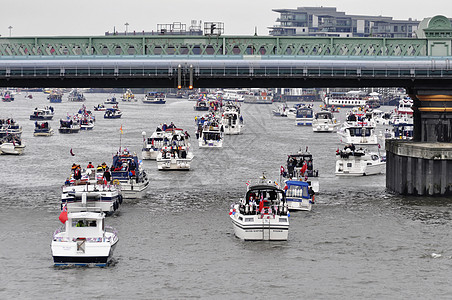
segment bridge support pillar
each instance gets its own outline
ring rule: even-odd
[[[413,100],[414,122],[414,131],[413,140],[386,140],[386,147],[387,162],[386,167],[386,187],[395,192],[407,195],[423,195],[427,196],[452,194],[452,90],[441,91],[437,90],[409,90],[410,96]]]

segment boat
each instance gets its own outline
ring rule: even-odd
[[[108,108],[106,109],[104,114],[104,118],[108,119],[112,119],[121,118],[122,114],[122,112],[116,107],[112,107],[114,108]]]
[[[146,132],[142,132],[143,139],[142,158],[145,160],[156,160],[158,155],[160,151],[164,145],[165,132],[162,128],[161,124],[156,130],[150,137],[146,138]]]
[[[127,102],[136,101],[135,96],[132,92],[131,89],[127,89],[123,95],[122,94],[121,100],[125,102]]]
[[[113,157],[113,162],[111,170],[111,175],[114,183],[119,183],[121,188],[122,194],[124,199],[132,199],[141,198],[144,196],[149,185],[149,179],[142,166],[142,162],[138,160],[137,154],[130,154],[127,148],[117,153]]]
[[[73,102],[82,102],[86,100],[85,96],[77,89],[72,89],[70,93],[68,95],[68,101]]]
[[[286,103],[285,103],[278,105],[272,112],[274,116],[283,117],[287,117],[287,112],[289,108],[288,107]]]
[[[286,180],[284,189],[289,210],[311,211],[312,207],[312,204],[314,204],[315,198],[315,193],[309,183],[297,180]]]
[[[24,151],[25,147],[25,145],[22,140],[20,136],[21,135],[10,134],[6,135],[0,139],[0,154],[3,155],[22,155]]]
[[[397,107],[395,111],[395,114],[398,115],[408,115],[412,116],[413,115],[413,111],[412,107],[413,105],[413,101],[410,97],[406,96],[405,96],[400,99]]]
[[[232,204],[229,214],[233,225],[235,236],[246,241],[250,240],[259,241],[285,241],[288,239],[289,223],[289,216],[285,193],[274,182],[267,180],[264,175],[260,181],[255,184],[249,184],[244,198],[240,199],[238,203]]]
[[[255,104],[272,104],[273,102],[273,97],[272,92],[269,91],[265,89],[256,89],[252,88],[248,93],[244,95],[244,103]]]
[[[380,101],[378,94],[368,94],[362,91],[350,91],[345,93],[340,92],[334,93],[327,93],[324,98],[325,105],[330,106],[334,105],[335,106],[349,107],[360,106],[366,106],[370,104],[374,106],[376,101]]]
[[[85,266],[90,265],[103,267],[108,265],[112,257],[114,249],[118,242],[118,238],[117,231],[111,227],[105,225],[105,214],[99,207],[82,207],[77,209],[73,208],[69,211],[63,211],[60,215],[60,220],[66,225],[62,228],[58,229],[54,232],[51,244],[51,250],[55,266],[80,265]]]
[[[295,119],[295,125],[300,126],[311,126],[314,118],[312,105],[302,105],[297,108]]]
[[[245,98],[245,94],[249,93],[248,92],[247,90],[239,89],[225,89],[221,92],[217,92],[217,93],[214,97],[215,100],[219,99],[220,97],[225,101],[244,102]]]
[[[312,187],[313,191],[317,193],[319,192],[319,181],[313,178],[319,177],[319,173],[317,169],[314,169],[313,156],[308,150],[307,146],[304,152],[300,147],[300,150],[293,154],[288,154],[286,162],[286,167],[282,166],[281,165],[280,172],[281,179],[295,180],[299,181],[303,180],[308,183],[309,186]],[[283,184],[282,180],[280,180],[281,184]]]
[[[103,104],[99,104],[95,106],[94,107],[94,111],[105,111],[106,109],[105,105]]]
[[[355,107],[348,115],[345,121],[338,131],[338,133],[341,138],[341,142],[346,144],[369,145],[378,145],[378,137],[375,131],[376,124],[375,121],[372,117],[372,113],[360,107]]]
[[[239,106],[232,103],[230,103],[223,106],[223,112],[221,122],[222,126],[224,130],[224,134],[229,135],[236,135],[241,134],[241,130],[243,126],[243,119],[240,113],[240,108]]]
[[[312,122],[312,126],[313,132],[336,132],[337,130],[338,123],[332,112],[323,110],[315,114],[314,120]]]
[[[200,148],[221,148],[223,145],[223,138],[224,140],[223,134],[224,130],[222,125],[221,125],[219,120],[214,116],[216,115],[212,115],[203,120],[202,124],[198,125],[198,132],[199,140],[198,138]],[[203,119],[198,119],[201,120]]]
[[[11,118],[7,118],[9,119],[0,119],[0,138],[2,138],[9,135],[13,135],[17,137],[20,137],[23,131],[22,126],[19,125],[16,121]]]
[[[55,89],[53,90],[52,90],[47,98],[50,102],[51,103],[60,103],[62,102],[62,98],[63,94],[60,90],[56,89]]]
[[[386,127],[385,134],[385,139],[408,139],[408,140],[413,138],[414,130],[413,118],[407,118],[404,120],[398,120],[400,121],[392,125],[392,126],[391,130],[387,128]]]
[[[5,102],[10,102],[15,100],[14,96],[13,92],[12,92],[8,90],[7,90],[3,93],[2,97],[2,101]]]
[[[157,163],[158,170],[179,170],[186,171],[190,170],[190,164],[194,157],[191,148],[189,141],[189,136],[187,132],[182,129],[176,128],[168,128],[165,132],[165,136],[163,142],[163,146],[159,152],[156,159]]]
[[[79,132],[81,128],[79,120],[76,118],[70,118],[66,119],[67,120],[60,119],[60,122],[59,133],[66,134],[77,133]]]
[[[115,98],[117,97],[112,96],[114,97],[109,98],[104,101],[104,104],[110,104],[117,105],[118,103],[117,99]]]
[[[206,99],[202,98],[197,100],[194,106],[194,110],[199,111],[208,111],[209,109],[209,103]]]
[[[92,173],[94,174],[93,178],[100,176],[101,180],[88,180],[91,182],[76,184],[73,175],[65,184],[62,188],[62,193],[61,198],[62,208],[66,205],[69,212],[75,208],[88,207],[98,207],[108,215],[115,213],[119,208],[123,201],[122,195],[119,186],[112,184],[104,184],[102,181],[102,174]],[[85,175],[89,177],[91,175]],[[96,182],[102,182],[99,184]]]
[[[36,136],[50,136],[54,134],[54,132],[52,128],[50,127],[48,122],[44,122],[38,123],[40,122],[35,121],[35,127],[33,135]]]
[[[164,93],[160,92],[149,92],[144,96],[143,103],[148,104],[165,104],[166,102],[166,97]]]
[[[47,107],[41,108],[35,108],[33,114],[30,115],[30,120],[52,120],[54,115],[54,108],[51,106]]]
[[[361,148],[357,150],[354,144],[350,144],[345,146],[343,150],[337,150],[336,153],[337,158],[335,174],[338,176],[358,176],[373,175],[383,173],[385,169],[386,164],[385,159],[376,153],[370,153],[365,149]]]

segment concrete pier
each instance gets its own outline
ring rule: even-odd
[[[401,140],[387,140],[385,144],[387,157],[386,172],[386,187],[395,192],[406,195],[424,195],[428,196],[441,195],[452,195],[452,143],[431,143]]]

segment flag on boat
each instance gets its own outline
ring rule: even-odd
[[[300,173],[303,174],[305,173],[307,169],[307,165],[306,162],[305,162],[300,170]]]
[[[120,128],[120,133],[123,134],[122,124]]]
[[[282,165],[280,168],[280,175],[283,175],[285,171],[285,169]]]
[[[68,219],[67,212],[67,204],[64,204],[63,209],[59,216],[59,219],[64,225],[65,223]]]
[[[71,147],[70,152],[71,156],[75,156],[75,153],[74,155],[73,151]]]

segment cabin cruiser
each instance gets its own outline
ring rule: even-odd
[[[61,103],[62,101],[63,93],[59,90],[55,89],[57,90],[52,90],[47,98],[50,102],[51,103]]]
[[[144,96],[143,103],[150,104],[165,104],[166,102],[166,97],[164,93],[160,92],[149,92]]]
[[[82,265],[107,266],[112,257],[114,249],[118,242],[118,238],[116,230],[111,227],[105,225],[105,214],[99,207],[84,207],[76,208],[74,207],[68,212],[65,207],[60,216],[60,220],[65,224],[64,228],[59,229],[54,232],[51,247],[52,254],[55,266],[78,265]]]
[[[135,96],[132,92],[131,89],[127,89],[124,94],[123,94],[121,99],[123,100],[121,101],[128,101],[126,102],[136,101]]]
[[[245,101],[244,95],[248,93],[248,91],[247,90],[239,89],[224,89],[222,94],[221,97],[222,99],[226,101],[243,102]],[[217,93],[214,98],[215,100],[219,98],[220,95]]]
[[[79,118],[72,118],[65,120],[61,119],[60,122],[59,133],[68,134],[74,133],[78,133],[80,130],[81,129],[80,122],[78,119]]]
[[[191,150],[189,139],[189,135],[181,129],[177,128],[168,128],[165,132],[165,136],[163,142],[164,144],[156,158],[158,170],[189,170],[191,162],[194,156]]]
[[[386,164],[385,159],[376,153],[370,153],[365,149],[356,149],[354,144],[346,145],[343,150],[337,150],[336,153],[337,158],[335,174],[339,176],[361,176],[379,174],[384,172]]]
[[[162,149],[164,145],[165,131],[163,131],[161,127],[158,127],[158,128],[150,137],[146,138],[146,132],[142,132],[143,139],[142,158],[142,159],[147,160],[156,160],[159,153],[161,149]]]
[[[312,154],[308,150],[307,146],[304,152],[300,149],[297,153],[291,154],[287,156],[286,167],[281,166],[280,173],[281,179],[296,180],[303,180],[309,184],[312,188],[315,193],[319,192],[319,181],[312,179],[319,176],[318,170],[314,169],[313,160]],[[280,183],[283,184],[283,182]]]
[[[300,126],[311,126],[314,118],[313,115],[313,110],[312,105],[302,105],[297,108],[295,119],[295,125]]]
[[[413,105],[413,101],[410,97],[406,96],[400,99],[398,105],[396,109],[396,115],[413,115],[413,111],[412,107]]]
[[[114,183],[120,183],[122,194],[125,199],[132,199],[141,198],[144,196],[149,185],[149,180],[145,171],[143,170],[142,163],[138,158],[136,154],[130,154],[127,148],[119,152],[113,157],[113,162],[111,170],[111,175]]]
[[[257,184],[248,185],[247,191],[244,198],[241,198],[239,202],[232,205],[229,213],[233,226],[235,235],[242,240],[253,240],[284,241],[288,240],[289,222],[288,205],[286,201],[286,197],[284,191],[280,189],[273,181],[267,180],[264,175]]]
[[[106,109],[104,114],[104,118],[108,119],[112,119],[121,118],[122,114],[122,112],[116,107],[112,107],[114,108],[108,108]]]
[[[48,122],[44,122],[38,123],[40,122],[35,121],[35,127],[33,135],[36,136],[50,136],[54,134],[54,132],[52,128],[50,127]]]
[[[372,113],[356,108],[347,116],[346,121],[338,131],[338,133],[341,138],[341,142],[346,144],[371,145],[378,145],[378,137],[375,131],[375,122],[372,117]]]
[[[209,109],[209,102],[206,100],[202,98],[197,100],[194,106],[194,110],[199,111],[208,111]]]
[[[104,101],[104,104],[110,104],[117,105],[118,103],[117,99],[113,96],[114,97],[109,98]]]
[[[312,126],[313,132],[336,132],[338,124],[336,119],[330,111],[321,111],[317,113],[316,112],[314,120],[312,122]]]
[[[5,155],[19,155],[23,154],[25,147],[25,145],[22,140],[20,136],[21,135],[12,134],[8,134],[0,138],[0,154]]]
[[[52,120],[54,115],[54,111],[53,107],[49,106],[51,107],[46,107],[42,109],[38,108],[35,108],[34,112],[30,116],[30,120]]]
[[[73,177],[72,176],[71,180],[62,187],[62,197],[61,195],[62,207],[67,204],[67,210],[72,212],[73,208],[86,207],[98,207],[108,215],[117,211],[122,203],[122,195],[119,186],[107,183],[108,184],[104,184],[101,179],[102,184],[97,184],[95,181],[93,184],[89,183],[75,184]]]
[[[106,109],[105,105],[103,104],[99,104],[96,106],[94,106],[94,111],[105,111]]]
[[[240,114],[240,108],[237,106],[230,104],[229,104],[224,107],[224,111],[223,113],[221,122],[223,126],[224,132],[225,134],[230,135],[237,135],[241,133],[241,130],[243,126],[243,119]]]
[[[313,190],[310,186],[308,182],[305,182],[297,180],[286,180],[284,189],[289,210],[294,210],[311,211],[312,207],[314,203],[315,192]]]
[[[371,105],[375,106],[376,101],[378,104],[380,100],[378,93],[374,93],[368,94],[362,91],[348,91],[350,92],[343,93],[339,92],[335,93],[327,93],[324,98],[325,105],[330,106],[334,105],[335,106],[350,107]]]
[[[80,120],[80,129],[83,130],[92,130],[94,128],[94,124],[93,120],[87,117],[82,117]]]
[[[200,129],[197,134],[199,137],[199,148],[221,148],[223,145],[223,131],[224,131],[223,127],[215,116],[211,116],[203,122]]]
[[[82,102],[86,100],[85,96],[77,89],[72,89],[70,93],[68,95],[68,101],[73,102]]]
[[[0,138],[2,138],[8,135],[14,135],[18,137],[20,137],[23,131],[22,126],[19,125],[16,121],[11,118],[7,118],[9,119],[0,119]]]

